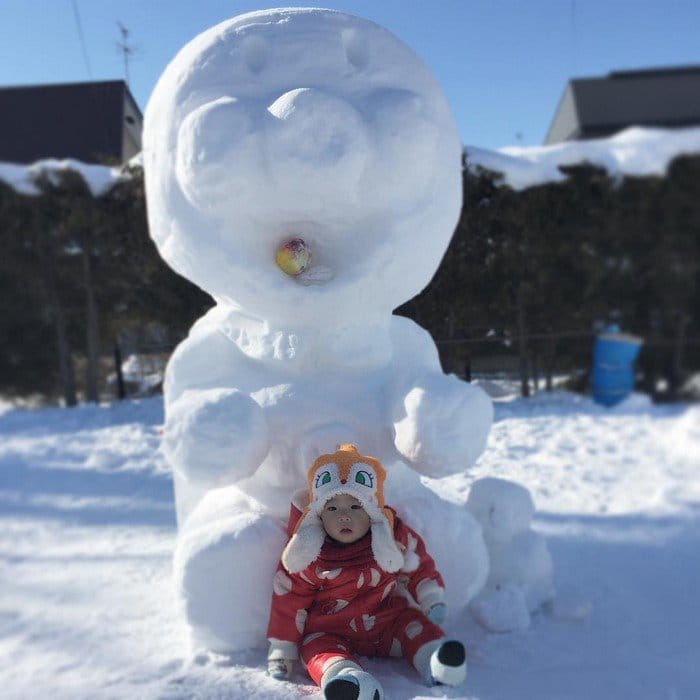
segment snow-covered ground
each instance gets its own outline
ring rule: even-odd
[[[638,396],[610,411],[572,394],[558,393],[523,399],[499,399],[488,447],[472,474],[447,479],[436,486],[452,499],[465,500],[472,479],[496,475],[528,486],[537,504],[536,529],[546,535],[554,560],[560,615],[542,611],[527,631],[500,635],[486,633],[466,616],[452,620],[447,629],[467,641],[470,673],[463,689],[424,689],[404,662],[389,660],[368,661],[393,700],[413,698],[546,699],[597,700],[605,698],[691,700],[700,694],[700,406],[654,406]],[[300,670],[291,683],[275,682],[264,674],[264,651],[256,650],[230,658],[190,655],[185,629],[171,589],[171,554],[176,535],[170,477],[158,451],[163,402],[158,398],[118,405],[32,411],[0,407],[0,695],[5,699],[160,698],[288,698],[319,697]],[[591,613],[577,621],[565,615],[591,604]]]

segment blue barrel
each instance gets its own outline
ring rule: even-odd
[[[643,340],[638,337],[616,332],[617,329],[609,329],[613,332],[605,332],[596,339],[593,350],[592,386],[594,400],[598,403],[607,406],[613,406],[628,397],[634,388],[634,363],[639,353]]]

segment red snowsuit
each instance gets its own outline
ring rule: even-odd
[[[289,574],[280,563],[274,581],[270,620],[267,635],[271,642],[295,643],[312,679],[319,685],[324,671],[333,663],[342,659],[356,660],[354,653],[367,656],[402,656],[412,662],[416,652],[423,644],[444,637],[443,631],[395,590],[406,590],[418,602],[442,597],[443,581],[419,536],[395,516],[394,521],[394,536],[404,554],[405,564],[401,571],[394,573],[383,571],[375,562],[371,548],[371,531],[357,542],[347,545],[337,543],[327,538],[319,556],[311,565],[297,574]],[[300,512],[293,508],[288,529],[291,534]]]

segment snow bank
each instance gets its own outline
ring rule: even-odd
[[[504,183],[517,190],[551,182],[565,181],[566,175],[558,168],[586,163],[606,169],[612,177],[664,175],[671,160],[682,154],[700,154],[700,127],[673,130],[631,127],[610,138],[566,142],[549,146],[529,147],[506,147],[493,151],[473,146],[465,146],[469,167],[473,172],[478,166],[504,175]]]

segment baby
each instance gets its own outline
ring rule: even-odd
[[[354,445],[342,445],[337,452],[320,456],[308,471],[308,504],[302,511],[293,504],[289,527],[293,531],[275,575],[268,633],[269,642],[268,671],[273,678],[288,678],[294,661],[300,655],[311,678],[321,687],[326,700],[382,700],[385,694],[377,680],[361,668],[356,655],[406,657],[428,684],[458,685],[466,676],[465,652],[461,642],[447,639],[439,626],[446,614],[443,581],[419,536],[399,519],[394,511],[384,505],[383,488],[386,473],[377,459],[360,455]]]

